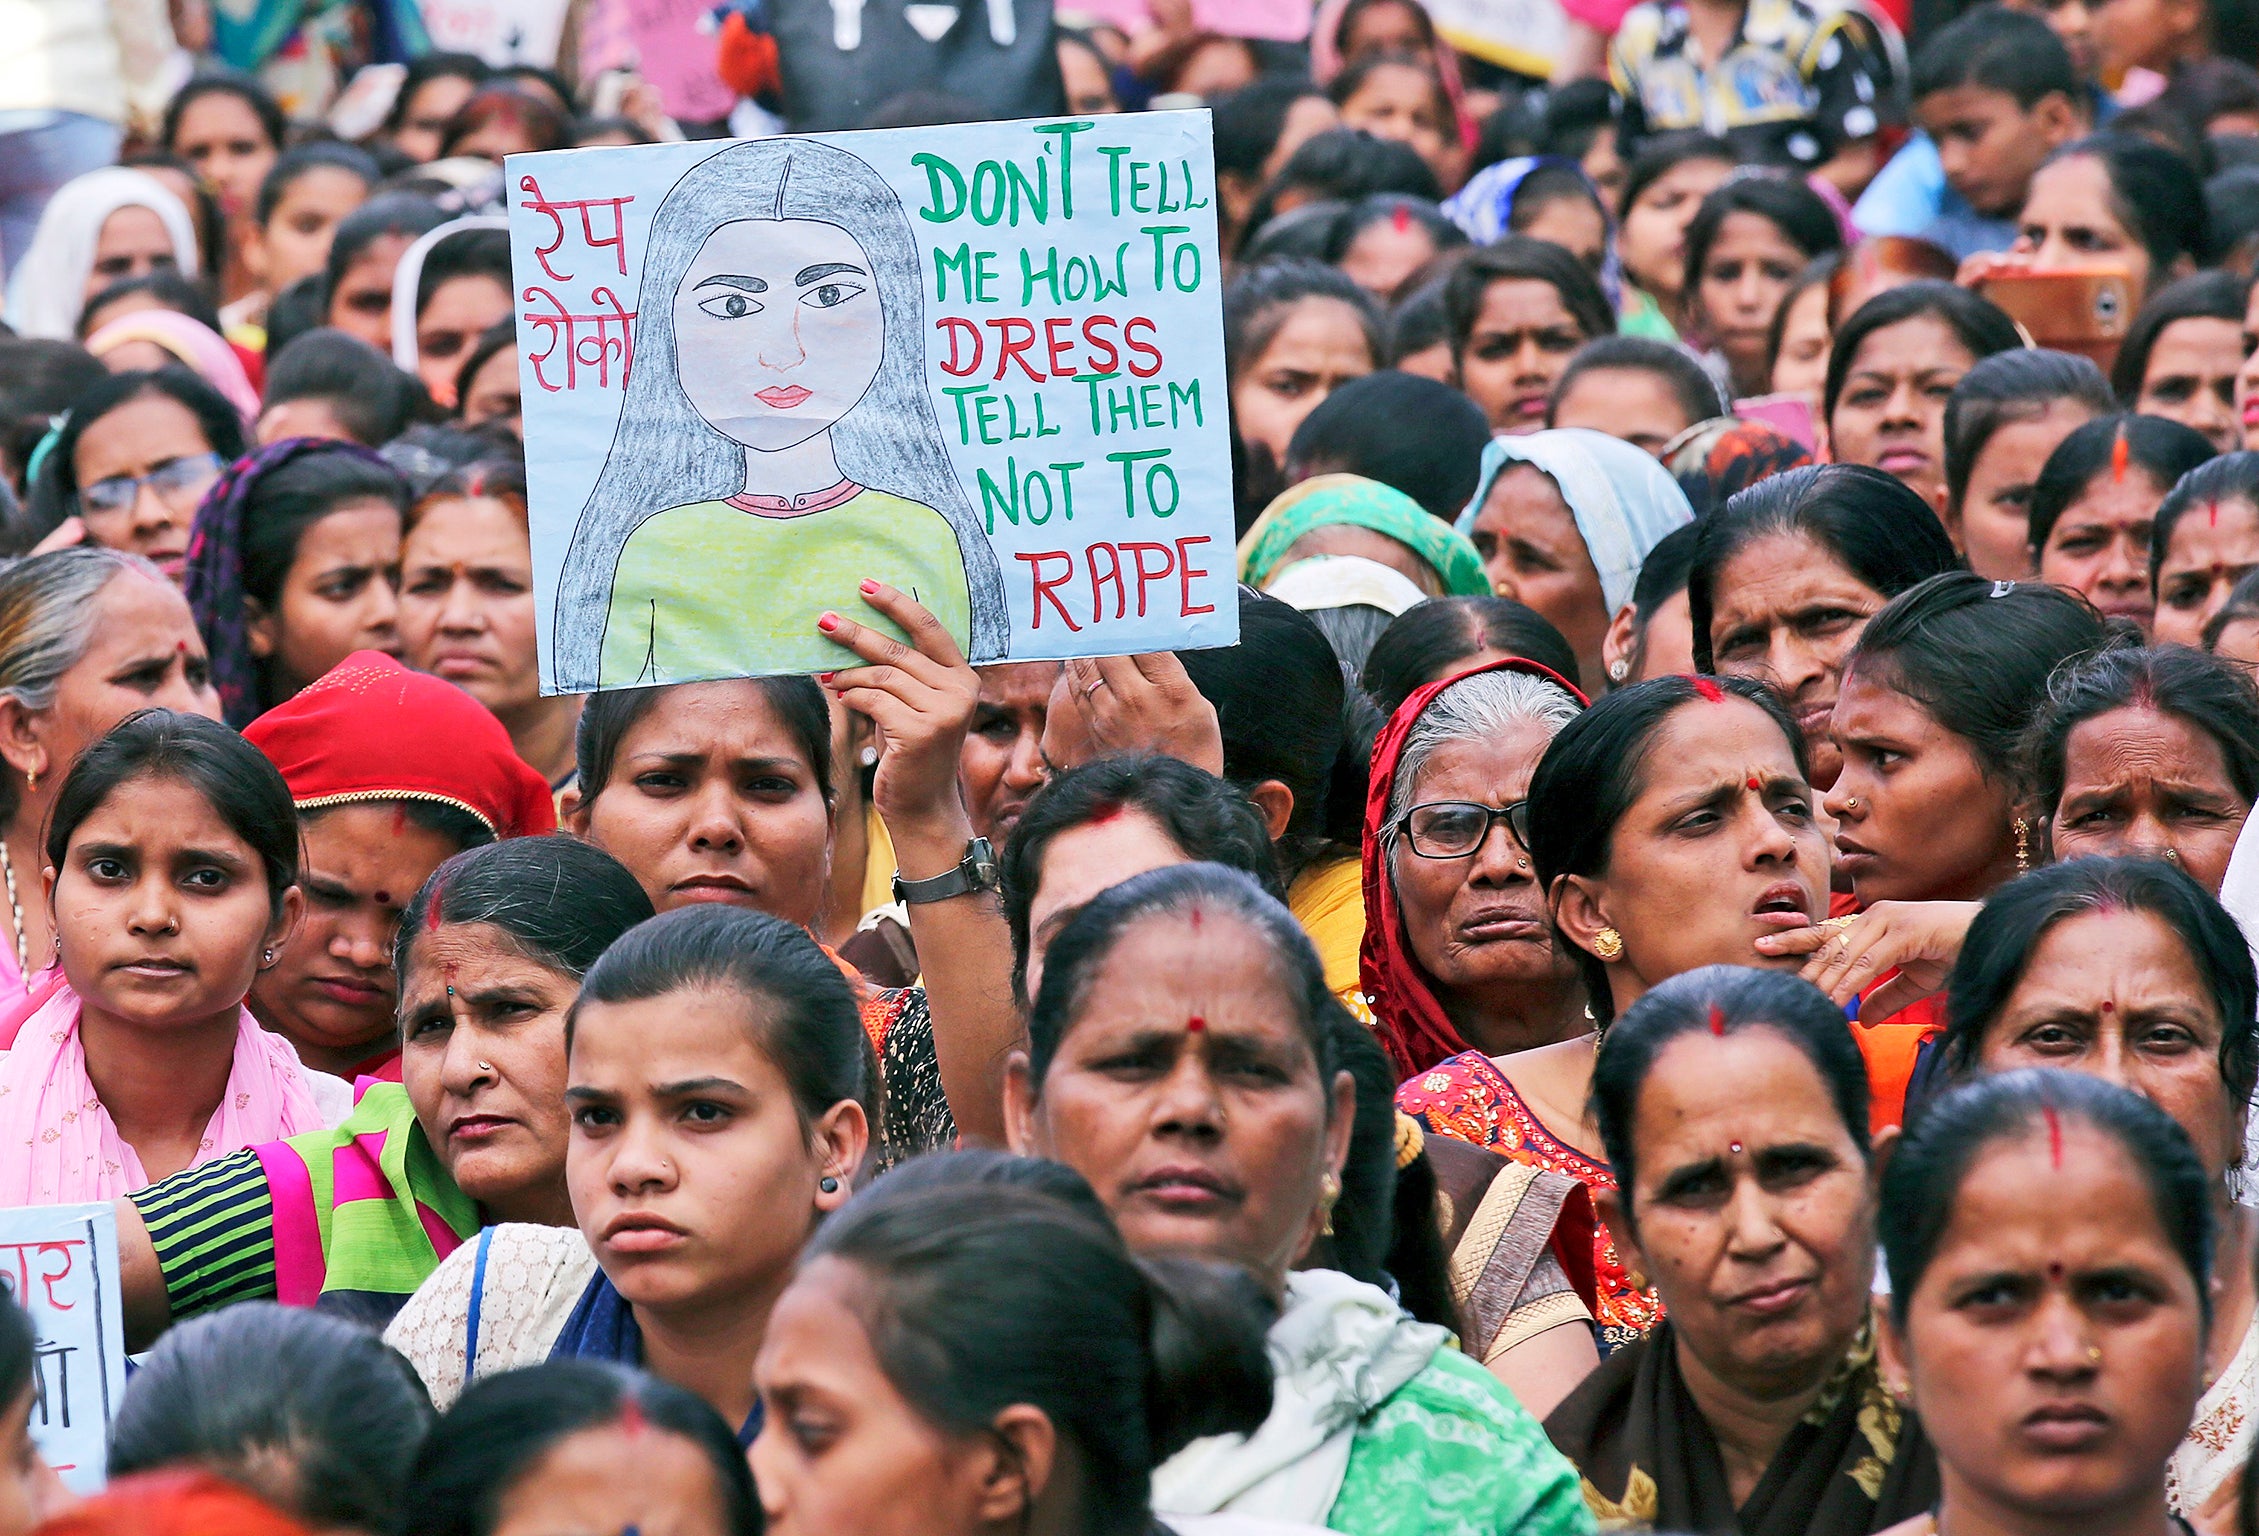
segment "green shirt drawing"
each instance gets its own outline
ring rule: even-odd
[[[646,519],[627,539],[614,572],[597,686],[607,688],[742,676],[747,657],[758,657],[767,673],[821,672],[859,665],[853,653],[820,635],[815,622],[827,608],[907,642],[905,634],[859,599],[859,582],[874,578],[915,596],[969,654],[971,603],[960,549],[953,526],[932,507],[846,481],[832,490],[793,499],[744,496],[675,506]]]

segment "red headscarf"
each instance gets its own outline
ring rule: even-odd
[[[1363,892],[1367,917],[1360,953],[1360,980],[1384,1045],[1401,1080],[1413,1077],[1440,1061],[1468,1050],[1436,994],[1436,983],[1420,963],[1406,939],[1382,838],[1404,745],[1416,721],[1443,691],[1468,677],[1503,669],[1522,672],[1560,686],[1582,707],[1589,702],[1577,687],[1537,662],[1508,657],[1431,683],[1410,695],[1382,729],[1374,745],[1362,843]]]
[[[77,1504],[37,1526],[32,1536],[310,1536],[309,1529],[279,1512],[250,1493],[205,1471],[166,1469],[115,1479],[102,1494]]]
[[[244,729],[244,736],[278,767],[301,811],[370,800],[419,800],[453,806],[479,819],[499,838],[546,833],[557,827],[554,803],[543,777],[517,756],[507,732],[487,709],[451,683],[417,672],[379,651],[360,651]]]

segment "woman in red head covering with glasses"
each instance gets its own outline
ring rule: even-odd
[[[457,853],[498,839],[554,831],[555,813],[546,782],[517,756],[506,729],[467,692],[378,652],[363,650],[248,726],[244,735],[280,769],[297,809],[304,851],[305,916],[252,991],[248,1004],[264,1027],[290,1040],[307,1066],[343,1077],[400,1078],[393,947],[401,911],[442,861]]]

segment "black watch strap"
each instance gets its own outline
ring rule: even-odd
[[[936,902],[979,891],[994,891],[999,884],[999,866],[988,838],[976,836],[968,842],[964,856],[957,866],[936,876],[917,880],[905,880],[897,870],[891,884],[895,902],[912,905]]]

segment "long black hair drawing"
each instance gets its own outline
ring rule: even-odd
[[[611,446],[570,538],[553,614],[554,688],[569,691],[853,665],[852,655],[817,634],[814,620],[827,607],[885,629],[856,595],[866,575],[914,593],[951,630],[974,663],[1007,655],[1010,623],[1000,566],[953,468],[927,388],[921,266],[909,223],[894,190],[858,156],[817,141],[783,138],[739,143],[697,164],[670,189],[653,220],[634,325],[633,365]]]

